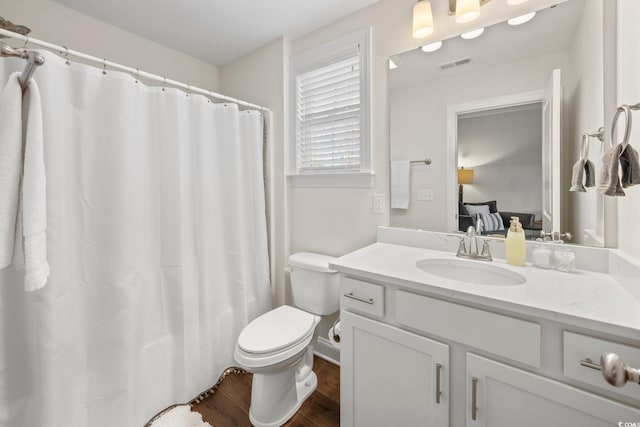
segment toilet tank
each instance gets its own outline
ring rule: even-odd
[[[308,312],[319,315],[327,315],[338,311],[340,299],[340,285],[338,272],[329,268],[329,263],[336,257],[306,252],[300,252],[291,255],[288,261],[291,271],[291,285],[293,301],[293,305]]]

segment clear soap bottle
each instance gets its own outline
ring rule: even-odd
[[[516,266],[524,266],[526,259],[526,245],[525,234],[519,221],[519,217],[511,217],[510,226],[507,235],[505,247],[506,249],[506,257],[508,264]]]

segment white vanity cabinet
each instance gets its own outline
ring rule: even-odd
[[[528,315],[502,311],[424,292],[419,288],[368,280],[343,273],[341,309],[342,338],[341,343],[341,427],[436,426],[470,427],[555,426],[607,426],[625,422],[640,422],[640,387],[634,383],[617,390],[598,377],[599,372],[580,366],[581,358],[597,356],[605,347],[618,352],[632,365],[640,361],[640,346],[618,346],[601,338],[594,342],[589,338],[565,330],[566,325]]]
[[[447,345],[356,314],[343,312],[341,316],[341,340],[344,344],[341,348],[341,426],[387,427],[392,426],[448,426],[449,406],[448,381],[449,349]]]
[[[467,427],[513,427],[566,426],[597,427],[618,425],[619,422],[638,422],[640,418],[640,410],[616,402],[544,377],[524,371],[471,353],[467,353]]]

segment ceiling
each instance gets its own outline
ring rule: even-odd
[[[284,35],[294,38],[303,35],[370,5],[379,0],[271,0],[265,1],[245,0],[54,0],[58,3],[135,34],[218,66],[226,64]]]

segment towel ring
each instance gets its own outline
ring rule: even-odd
[[[611,130],[611,145],[613,148],[614,134],[619,117],[624,111],[626,122],[625,130],[624,134],[624,138],[622,142],[623,146],[622,150],[623,152],[626,148],[628,146],[631,132],[632,120],[631,108],[627,105],[621,105],[617,110],[613,119]]]

